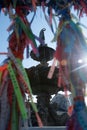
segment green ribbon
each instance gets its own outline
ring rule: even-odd
[[[31,102],[30,102],[32,107],[34,111],[34,112],[38,112],[38,110],[35,104],[31,98]]]
[[[33,42],[35,47],[37,48],[36,42],[35,41],[34,36],[30,28],[28,27],[30,26],[25,25],[25,23],[18,17],[16,17],[16,21],[20,26],[23,30],[29,39],[30,38]]]
[[[29,79],[25,70],[23,66],[22,67],[22,63],[20,59],[16,59],[12,53],[9,47],[8,50],[9,56],[15,65],[18,70],[20,74],[23,78],[27,85],[28,89],[30,93],[30,98],[32,107],[35,112],[38,112],[37,108],[35,104],[32,99],[32,91]]]
[[[27,84],[27,86],[29,90],[31,95],[32,95],[32,91],[31,87],[30,82],[25,69],[24,68],[20,59],[16,59],[19,67],[20,68],[20,72],[21,72],[23,77]]]
[[[37,112],[38,112],[37,108],[32,99],[32,91],[29,79],[25,70],[23,66],[22,67],[22,63],[20,59],[16,59],[19,67],[22,73],[22,75],[27,84],[28,90],[30,91],[31,97],[30,98],[31,102],[30,102],[34,111]]]
[[[27,113],[27,112],[23,99],[20,88],[19,87],[15,74],[11,65],[11,62],[9,62],[8,67],[8,69],[10,76],[13,86],[14,90],[17,100],[21,114],[22,114],[23,119],[27,119],[28,118]]]
[[[18,117],[17,106],[16,108],[17,103],[15,93],[13,93],[12,98],[12,114],[11,123],[11,127],[12,129],[10,130],[18,130]]]

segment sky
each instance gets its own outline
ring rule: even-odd
[[[9,34],[8,33],[6,29],[8,28],[10,21],[8,17],[9,16],[5,16],[3,13],[0,13],[0,52],[7,52],[8,43],[7,40]],[[5,57],[6,59],[6,56],[2,55],[0,55],[0,64],[2,62]]]
[[[46,28],[46,31],[44,32],[45,34],[45,43],[47,43],[47,45],[55,49],[56,48],[56,44],[55,42],[53,43],[50,41],[52,40],[54,36],[44,17],[44,15],[42,9],[43,8],[38,8],[37,11],[36,15],[32,24],[31,25],[32,32],[36,35],[39,36],[39,33],[42,28]],[[10,34],[11,33],[7,32],[7,28],[8,28],[11,22],[7,14],[7,16],[3,15],[5,14],[1,12],[0,15],[0,52],[7,52],[8,44],[8,37]],[[26,58],[25,54],[24,52],[23,66],[26,68],[30,68],[28,67],[34,66],[38,64],[40,63],[35,61],[34,60],[29,57],[30,58]],[[80,18],[80,22],[84,25],[86,26],[87,20],[87,18],[84,14],[84,16]],[[0,55],[0,65],[2,62],[6,57],[5,55]],[[86,38],[87,31],[87,28],[86,28],[82,26],[83,30],[83,32]],[[33,15],[33,13],[30,13],[27,17],[30,22]],[[74,13],[77,17],[77,12],[73,11],[71,12]],[[59,21],[57,17],[56,19],[57,25]],[[55,28],[54,29],[55,31]],[[39,46],[39,43],[38,44]]]
[[[56,47],[56,43],[51,43],[52,38],[53,40],[53,35],[50,29],[50,28],[47,23],[44,17],[44,16],[43,12],[41,8],[37,9],[37,11],[34,21],[31,25],[32,31],[35,35],[39,36],[39,33],[41,29],[46,28],[45,35],[45,44],[46,42],[48,46],[52,46],[54,48]],[[7,32],[7,28],[8,28],[11,22],[11,20],[7,17],[9,16],[5,16],[1,11],[0,18],[0,52],[7,52],[8,44],[8,37],[10,34],[11,33]],[[29,68],[29,67],[35,65],[40,63],[33,60],[29,57],[30,58],[26,58],[25,54],[24,52],[24,56],[23,63],[24,67]],[[2,63],[2,61],[7,57],[4,55],[0,55],[0,63]],[[30,22],[33,15],[33,13],[32,13],[27,16],[27,17]],[[38,44],[38,45],[40,44],[36,41]]]

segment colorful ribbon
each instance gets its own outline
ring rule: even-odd
[[[14,71],[11,65],[11,62],[9,62],[8,67],[8,69],[10,76],[14,89],[15,94],[17,99],[20,110],[20,111],[22,115],[23,119],[27,119],[28,117],[27,116],[27,112],[23,99],[23,95],[22,97],[21,91],[16,78]]]

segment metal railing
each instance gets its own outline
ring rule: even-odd
[[[21,128],[21,130],[66,130],[66,127],[64,126],[48,126],[46,127],[41,127],[43,128],[37,127],[30,127],[26,128],[25,126],[25,128]]]

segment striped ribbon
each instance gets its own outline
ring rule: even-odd
[[[20,88],[19,89],[19,84],[18,83],[13,69],[11,65],[11,62],[9,62],[8,67],[8,69],[10,76],[13,86],[14,90],[18,103],[20,111],[22,115],[23,119],[27,119],[28,117],[27,116],[27,112],[23,99]]]
[[[9,48],[8,47],[8,52],[9,56],[15,65],[21,78],[23,83],[26,85],[27,91],[27,92],[30,96],[30,98],[31,102],[30,102],[34,111],[35,111],[36,114],[37,112],[36,116],[37,115],[38,113],[38,111],[36,106],[34,102],[33,103],[32,95],[32,91],[29,79],[25,70],[24,67],[23,67],[20,59],[16,59],[12,53],[11,49]],[[38,124],[41,128],[43,126],[42,122],[39,116],[40,115],[37,116],[35,117],[37,117]],[[39,117],[39,118],[38,119],[38,117]]]
[[[22,63],[20,59],[16,59],[12,53],[11,49],[9,48],[8,47],[8,52],[9,56],[15,65],[22,80],[22,81],[26,87],[27,89],[28,94],[30,95],[31,94],[32,95],[32,92],[29,79],[25,70],[23,66],[22,67]],[[32,97],[33,96],[31,96],[31,97]]]

